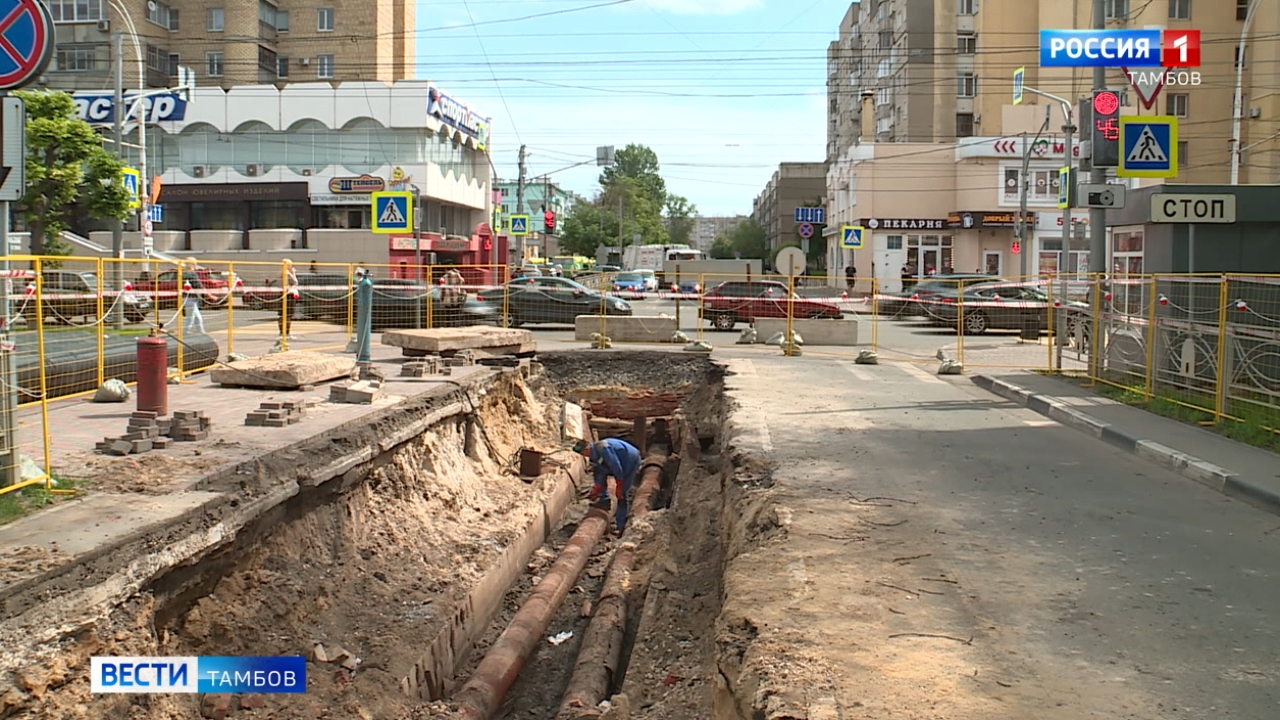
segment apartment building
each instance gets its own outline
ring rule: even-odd
[[[860,68],[862,51],[858,26],[859,3],[851,3],[840,24],[837,39],[830,43],[828,49],[828,73],[827,80],[828,118],[826,159],[829,164],[849,145],[855,142],[858,138],[860,104],[857,96],[858,92],[857,81],[861,74]]]
[[[48,0],[56,25],[56,52],[43,86],[63,90],[105,90],[113,87],[113,33],[124,35],[124,86],[153,88],[173,86],[179,65],[193,69],[198,84],[224,87],[297,82],[392,81],[413,78],[415,0],[141,0]]]
[[[771,248],[775,249],[788,244],[801,244],[801,239],[796,233],[797,226],[793,221],[795,208],[822,205],[826,194],[826,162],[786,162],[780,164],[760,195],[754,200],[751,218],[765,230]]]
[[[705,252],[709,252],[717,237],[729,234],[739,223],[747,218],[743,215],[733,216],[705,217],[701,216],[694,218],[694,227],[689,241],[692,246]]]

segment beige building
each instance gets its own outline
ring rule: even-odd
[[[180,65],[192,69],[199,85],[233,86],[325,81],[392,81],[413,78],[416,0],[128,0],[47,0],[56,23],[56,53],[44,80],[47,88],[69,90],[108,90],[113,87],[112,34],[124,33],[124,87],[137,88],[140,82],[150,89],[174,86]]]
[[[751,218],[765,230],[771,248],[775,249],[788,244],[801,244],[801,239],[796,233],[798,224],[794,222],[795,208],[823,206],[826,190],[826,163],[820,162],[782,162],[761,194],[754,200]]]
[[[692,246],[705,252],[709,252],[717,237],[729,234],[739,223],[748,218],[740,215],[736,216],[706,217],[702,216],[694,217],[694,226],[690,241]]]

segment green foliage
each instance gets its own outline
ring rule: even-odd
[[[660,174],[660,167],[656,153],[645,145],[630,144],[615,153],[615,164],[605,168],[600,177],[599,182],[606,191],[623,179],[629,179],[641,188],[648,199],[660,210],[666,201],[667,195],[665,182]]]
[[[36,255],[55,253],[64,254],[71,250],[59,239],[78,203],[93,218],[125,219],[129,212],[127,194],[123,186],[120,160],[102,148],[102,138],[89,124],[78,117],[72,97],[64,92],[23,90],[13,94],[25,101],[27,115],[26,193],[17,206],[17,212],[31,230],[30,253]]]
[[[717,259],[735,259],[735,253],[740,254],[741,259],[764,259],[769,256],[768,243],[765,231],[758,225],[749,219],[744,219],[734,226],[728,234],[717,237],[710,250],[711,257]]]
[[[709,251],[711,259],[735,259],[732,241],[729,236],[721,234],[716,237]]]
[[[684,197],[670,194],[666,197],[665,216],[671,244],[691,244],[692,235],[695,223],[694,218],[698,209]]]
[[[619,223],[617,215],[609,212],[596,202],[581,202],[576,204],[572,213],[565,219],[559,239],[562,252],[594,257],[598,247],[618,244]]]

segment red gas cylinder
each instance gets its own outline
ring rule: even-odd
[[[167,390],[168,386],[167,371],[167,340],[153,332],[152,336],[139,338],[136,345],[137,385],[137,411],[143,412],[148,411],[155,412],[160,416],[167,415]]]

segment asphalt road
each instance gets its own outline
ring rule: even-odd
[[[762,654],[817,653],[829,668],[813,684],[835,682],[840,718],[1103,718],[1255,720],[1280,716],[1280,520],[983,392],[963,377],[943,379],[903,363],[863,366],[831,358],[739,353],[730,382],[744,427],[762,426],[768,430],[748,440],[773,452],[776,502],[788,508],[788,539],[736,559],[727,573],[728,613],[752,617]],[[784,681],[798,687],[808,683],[801,664]]]

